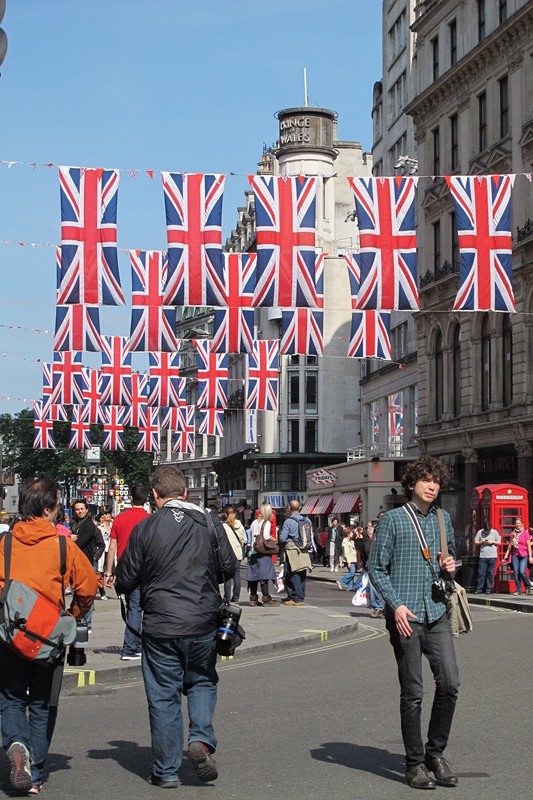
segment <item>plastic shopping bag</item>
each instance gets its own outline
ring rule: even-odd
[[[281,569],[277,577],[276,581],[277,593],[279,593],[283,592],[285,587],[284,584],[284,566],[282,565]]]
[[[366,607],[370,606],[370,590],[368,574],[363,572],[356,583],[355,587],[355,593],[352,599],[352,604],[355,606]]]

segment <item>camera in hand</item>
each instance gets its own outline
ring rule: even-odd
[[[432,595],[433,599],[437,601],[441,601],[445,600],[446,596],[446,585],[445,581],[441,578],[436,578],[432,584]]]
[[[239,606],[231,604],[223,604],[220,609],[219,620],[216,636],[217,637],[216,648],[218,654],[225,656],[233,655],[236,648],[241,644],[244,637],[244,632],[239,624],[242,611]]]
[[[85,648],[88,644],[88,627],[86,623],[78,622],[77,625],[77,632],[75,641],[69,646],[67,657],[67,665],[74,667],[80,667],[86,665],[86,657]]]

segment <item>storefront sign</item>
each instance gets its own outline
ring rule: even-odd
[[[285,508],[292,500],[296,500],[301,504],[303,504],[307,498],[307,495],[302,493],[287,493],[283,492],[281,493],[268,493],[259,498],[259,501],[270,504],[274,508]]]
[[[315,484],[320,485],[331,485],[335,484],[337,478],[337,474],[325,468],[322,468],[312,473],[308,476],[309,481]]]

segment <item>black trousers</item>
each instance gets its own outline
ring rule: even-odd
[[[410,623],[413,631],[409,639],[399,635],[393,618],[387,617],[387,626],[397,663],[400,686],[400,707],[402,735],[406,754],[406,769],[424,762],[425,757],[431,758],[442,755],[449,738],[460,683],[453,639],[446,613],[440,619],[432,623]],[[422,655],[428,659],[435,681],[435,692],[427,736],[427,743],[423,743],[421,727],[421,711],[423,694]]]

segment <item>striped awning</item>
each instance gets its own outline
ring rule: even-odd
[[[300,511],[301,514],[311,514],[319,498],[318,496],[309,496],[305,502]]]
[[[332,513],[348,513],[355,512],[360,510],[360,491],[355,491],[341,494],[334,507]]]
[[[318,500],[311,513],[316,515],[329,513],[333,504],[333,495],[323,495],[318,497]]]

